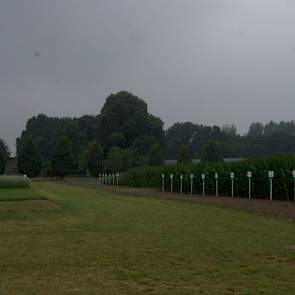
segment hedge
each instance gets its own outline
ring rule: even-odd
[[[0,176],[0,189],[7,188],[29,188],[31,187],[31,183],[29,179],[29,178],[22,176]]]

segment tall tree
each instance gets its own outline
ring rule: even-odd
[[[180,164],[187,164],[192,163],[192,161],[189,151],[188,147],[186,145],[182,145],[179,152],[177,163]]]
[[[53,151],[52,162],[52,167],[55,174],[61,178],[69,174],[73,171],[74,162],[72,152],[71,144],[70,140],[66,137],[62,135],[57,141]]]
[[[94,177],[98,177],[100,172],[102,172],[103,168],[104,153],[103,149],[101,145],[95,142],[94,142],[89,145],[88,159],[88,170],[90,174]]]
[[[163,123],[160,119],[148,113],[147,104],[141,99],[125,91],[118,92],[120,93],[110,95],[107,99],[101,111],[101,113],[98,117],[98,142],[102,143],[105,148],[109,150],[113,147],[128,148],[134,145],[141,147],[144,146],[145,152],[147,153],[152,145],[156,142],[162,145],[165,140],[164,138]]]
[[[21,143],[19,147],[17,157],[17,161],[18,169],[20,173],[25,174],[30,177],[34,177],[40,175],[42,168],[42,162],[40,153],[37,146],[36,145],[33,140],[29,137],[27,137],[21,141]]]
[[[163,150],[159,144],[155,144],[151,147],[149,155],[149,165],[154,166],[159,166],[164,164],[165,159]]]

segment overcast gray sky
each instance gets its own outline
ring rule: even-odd
[[[130,91],[146,100],[152,113],[162,118],[166,127],[177,121],[189,121],[206,124],[235,124],[240,132],[245,132],[252,121],[287,120],[295,119],[295,5],[293,0],[49,0],[0,0],[0,134],[9,144],[12,150],[17,136],[21,133],[28,118],[39,113],[60,116],[79,116],[83,114],[98,114],[107,95],[124,89]]]

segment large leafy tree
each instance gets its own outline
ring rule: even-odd
[[[40,175],[42,168],[42,162],[40,153],[38,147],[30,137],[27,137],[22,140],[17,152],[17,159],[18,171],[23,174],[25,174],[30,177],[34,177]]]
[[[103,149],[101,145],[95,142],[94,142],[89,145],[88,160],[88,170],[90,174],[94,177],[98,177],[99,175],[99,173],[101,173],[103,169],[104,153]]]
[[[66,137],[62,135],[57,141],[53,151],[52,162],[52,167],[55,175],[59,176],[61,178],[69,174],[73,171],[74,162],[72,152],[71,144],[70,140]]]
[[[164,138],[163,123],[160,119],[148,113],[147,104],[141,99],[125,91],[118,92],[120,93],[110,95],[107,99],[101,111],[101,113],[98,117],[98,141],[103,144],[106,149],[109,150],[113,147],[128,148],[132,146],[139,147],[141,153],[143,145],[144,147],[143,152],[147,153],[152,145],[156,142],[163,145],[165,140]]]

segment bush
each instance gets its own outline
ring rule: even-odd
[[[29,178],[22,176],[0,176],[0,189],[7,188],[29,188],[31,187],[31,183]]]
[[[206,163],[182,165],[172,165],[160,167],[143,167],[130,170],[125,174],[121,180],[123,185],[138,187],[161,187],[161,174],[165,174],[165,190],[170,191],[170,182],[169,175],[174,173],[174,187],[175,191],[179,191],[180,183],[180,175],[184,174],[183,185],[183,191],[186,193],[190,192],[190,174],[194,174],[194,193],[202,194],[202,183],[201,174],[206,174],[206,179],[205,183],[206,189],[206,194],[215,194],[215,181],[214,177],[215,171],[219,173],[219,195],[229,196],[231,193],[231,184],[230,173],[235,172],[235,185],[234,192],[236,196],[243,197],[248,197],[248,180],[246,176],[247,171],[252,171],[252,196],[258,198],[268,198],[269,194],[269,186],[268,171],[272,170],[276,173],[273,182],[273,197],[277,199],[286,200],[293,200],[294,193],[292,171],[295,167],[295,156],[273,156],[259,159],[251,159],[240,162],[227,163],[221,162]]]

